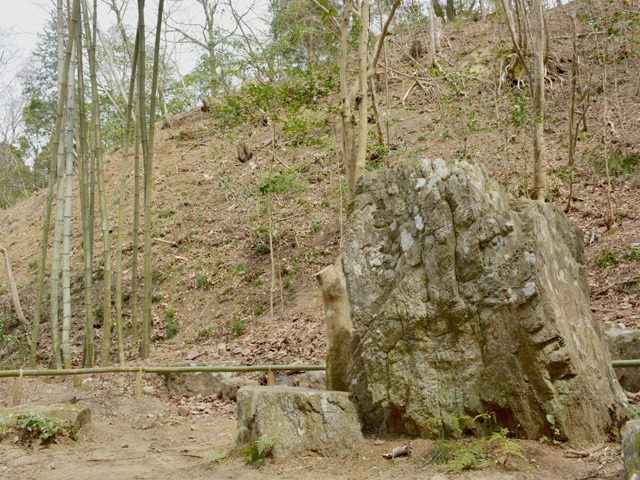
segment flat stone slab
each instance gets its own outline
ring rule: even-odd
[[[363,439],[355,408],[346,392],[317,390],[294,387],[278,387],[251,386],[241,388],[238,392],[238,427],[242,429],[239,435],[239,442],[252,443],[264,435],[275,437],[271,453],[275,460],[289,459],[307,452],[314,452],[322,456],[330,457],[341,456],[347,451],[361,445]]]
[[[91,412],[89,408],[83,405],[67,403],[60,403],[48,405],[44,405],[33,403],[8,408],[0,409],[0,424],[4,424],[9,427],[15,427],[16,423],[17,417],[21,415],[36,415],[41,417],[50,419],[64,427],[73,427],[80,428],[91,420]]]
[[[199,395],[206,396],[221,396],[221,384],[222,380],[231,378],[233,372],[194,372],[192,373],[172,373],[166,374],[166,386],[169,392],[178,395],[195,396]],[[218,362],[214,364],[190,361],[172,363],[170,366],[175,367],[217,366],[223,365],[226,366],[237,366],[240,362]]]

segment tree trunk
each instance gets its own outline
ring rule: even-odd
[[[13,275],[8,251],[0,245],[0,252],[4,255],[7,274],[9,284],[11,292],[13,302],[19,322],[21,326],[26,326],[27,322],[22,309],[21,306],[16,284]]]
[[[350,307],[346,289],[346,283],[342,266],[342,259],[340,256],[335,264],[325,268],[315,275],[321,291],[325,314],[327,338],[327,355],[326,359],[327,373],[327,390],[349,391],[348,370],[350,362],[350,354],[349,350],[352,331],[350,315]]]
[[[436,16],[442,19],[444,19],[444,11],[439,1],[440,0],[432,0],[431,4],[435,12]]]
[[[365,171],[368,137],[368,80],[369,60],[368,56],[369,26],[369,0],[362,0],[360,5],[361,25],[358,45],[359,67],[359,91],[356,102],[358,103],[359,119],[359,130],[357,150],[357,155],[355,159],[354,172],[353,192],[355,192],[355,183]]]
[[[455,7],[454,0],[446,0],[446,18],[447,22],[450,22],[454,20],[456,16],[456,12]]]
[[[544,83],[545,79],[545,67],[544,63],[545,47],[544,22],[542,0],[534,0],[535,18],[535,60],[534,69],[533,110],[534,128],[533,137],[534,159],[534,180],[532,197],[539,200],[545,201],[548,194],[545,154],[544,133],[545,101]]]

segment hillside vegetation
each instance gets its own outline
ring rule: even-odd
[[[176,115],[170,127],[158,131],[155,144],[153,215],[153,347],[148,363],[159,364],[183,358],[212,361],[238,360],[245,364],[323,363],[325,347],[322,305],[313,274],[336,259],[348,210],[337,115],[337,72],[328,69],[277,83],[248,82],[234,95],[218,98],[207,111],[193,110]],[[640,119],[637,11],[610,2],[603,11],[593,4],[577,2],[548,11],[547,114],[545,128],[551,202],[566,208],[571,170],[567,167],[571,60],[571,9],[577,9],[580,62],[578,115],[587,108],[577,145],[570,219],[583,230],[594,312],[599,320],[632,328],[640,322],[639,257]],[[515,57],[504,23],[496,15],[486,21],[461,20],[445,24],[438,70],[429,67],[416,42],[428,45],[428,31],[395,32],[390,38],[375,83],[380,115],[371,114],[367,169],[385,169],[426,157],[459,158],[482,162],[491,176],[516,197],[530,194],[532,166],[528,91],[522,71],[512,67]],[[16,205],[0,212],[0,243],[9,250],[25,314],[32,318],[45,192],[40,191]],[[0,360],[4,367],[24,365],[27,346],[24,331],[10,328],[10,297],[4,271],[0,269]],[[74,199],[72,266],[74,321],[79,329],[84,315],[79,200]],[[121,151],[115,148],[107,153],[106,175],[110,225],[115,240]],[[609,223],[604,155],[608,158],[615,223]],[[45,325],[39,359],[44,366],[51,362],[49,333]],[[96,254],[94,297],[97,310],[102,290],[100,257]],[[130,262],[125,267],[125,317],[129,320]],[[76,334],[73,353],[77,364],[82,339]],[[125,245],[125,263],[131,260],[130,232]],[[243,145],[252,155],[238,159]],[[102,328],[96,319],[98,339]]]

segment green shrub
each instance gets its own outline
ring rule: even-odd
[[[298,171],[293,169],[288,169],[275,174],[265,176],[262,178],[258,188],[261,194],[274,193],[299,192],[305,190],[309,185],[307,181],[302,179]]]
[[[230,275],[244,275],[246,272],[246,268],[244,264],[245,263],[240,262],[232,267],[231,272],[230,270]]]
[[[18,437],[20,442],[25,444],[30,447],[36,439],[40,439],[44,443],[54,442],[57,436],[64,434],[64,429],[56,422],[48,418],[29,414],[26,414],[17,416],[16,423],[16,429],[18,432]],[[76,435],[72,433],[72,438]]]
[[[633,153],[626,155],[619,149],[618,149],[608,155],[609,172],[612,177],[627,177],[636,175],[639,171],[638,166],[640,163],[640,153]],[[595,171],[600,174],[606,175],[606,167],[604,155],[595,164]]]
[[[246,320],[239,318],[233,315],[225,324],[225,330],[237,337],[245,333],[246,329]]]
[[[180,331],[174,320],[175,309],[170,307],[166,309],[165,313],[166,327],[166,331],[165,338],[168,340],[174,337]]]
[[[200,274],[196,276],[196,283],[198,288],[203,289],[207,288],[210,284],[210,282],[207,277],[207,276],[203,274]]]

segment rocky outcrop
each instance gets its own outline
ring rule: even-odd
[[[351,387],[363,419],[369,426],[427,436],[443,426],[451,416],[470,417],[486,412],[495,412],[499,423],[527,438],[546,437],[586,442],[599,440],[612,425],[622,393],[611,366],[602,335],[589,306],[589,292],[584,263],[582,234],[555,205],[510,197],[497,183],[490,181],[483,167],[464,161],[446,162],[440,159],[417,162],[398,169],[367,174],[360,178],[344,238],[343,258],[355,335],[352,351]]]
[[[314,452],[323,456],[342,456],[345,452],[358,446],[363,442],[363,438],[355,409],[347,392],[325,391],[291,387],[279,387],[243,387],[238,392],[238,426],[240,430],[238,440],[243,443],[253,443],[264,435],[274,438],[271,453],[275,460],[291,459],[306,452]]]

